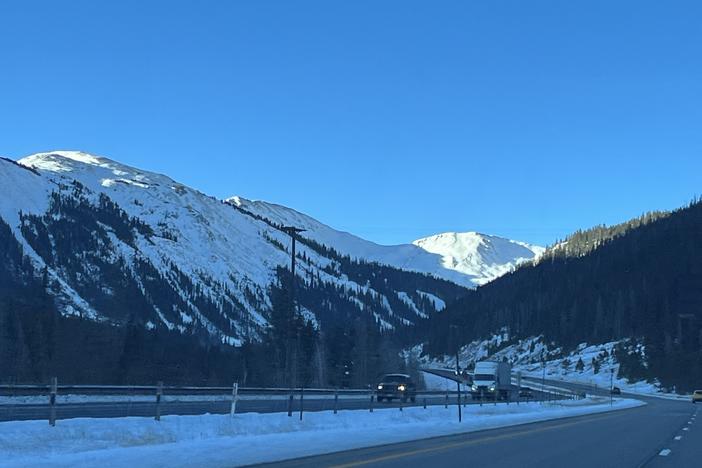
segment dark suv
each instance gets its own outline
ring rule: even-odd
[[[381,402],[385,400],[390,401],[393,399],[399,399],[405,402],[410,401],[415,403],[416,397],[416,385],[411,379],[409,375],[403,374],[388,374],[383,376],[377,386],[376,393],[378,402]]]

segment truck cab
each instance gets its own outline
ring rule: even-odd
[[[476,362],[473,378],[473,383],[471,387],[471,394],[474,399],[488,398],[491,399],[507,399],[508,395],[511,390],[511,365],[505,362],[489,361]]]

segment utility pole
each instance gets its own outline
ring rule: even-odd
[[[299,330],[296,331],[295,355],[293,360],[292,339],[290,338],[291,328],[295,322],[296,317],[298,310],[296,296],[296,235],[307,230],[291,226],[283,226],[279,229],[291,236],[291,277],[290,292],[292,305],[288,319],[288,330],[285,331],[288,338],[286,354],[288,377],[288,381],[292,389],[296,387],[298,374],[297,365],[299,346]]]
[[[458,417],[460,423],[462,420],[461,394],[461,387],[460,380],[461,378],[459,362],[459,355],[458,332],[457,333],[458,327],[455,325],[451,325],[450,328],[454,330],[454,334],[455,354],[456,358],[457,396]]]
[[[461,394],[461,385],[460,380],[457,380],[457,402],[459,422],[463,421],[462,420]],[[457,344],[456,349],[456,371],[458,379],[462,378],[461,377],[459,363],[459,350]]]
[[[545,395],[545,384],[546,364],[546,355],[544,354],[542,354],[542,365],[543,369],[542,380],[542,398],[544,393]]]
[[[614,391],[613,383],[613,379],[614,367],[610,368],[610,406],[613,406],[613,389]]]

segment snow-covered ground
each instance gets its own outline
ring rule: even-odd
[[[459,354],[461,368],[469,367],[474,363],[481,360],[507,360],[513,365],[513,377],[519,372],[523,376],[541,379],[545,375],[546,379],[589,385],[594,389],[609,389],[611,384],[620,388],[623,392],[645,396],[651,396],[672,399],[689,399],[689,396],[675,394],[662,388],[658,382],[632,381],[619,375],[620,365],[616,357],[616,348],[621,342],[617,341],[594,345],[583,343],[568,352],[554,344],[545,342],[541,337],[513,340],[507,331],[503,330],[484,340],[476,340],[463,347]],[[455,369],[455,357],[450,355],[442,359],[432,359],[421,355],[421,345],[407,352],[418,359],[423,367],[431,367]],[[424,375],[426,387],[435,390],[452,389],[456,385],[439,377]],[[633,345],[629,351],[639,354],[644,366],[646,362],[645,348],[640,345]]]
[[[0,422],[0,459],[4,467],[36,466],[67,467],[79,466],[202,467],[233,466],[280,460],[370,446],[487,429],[636,407],[645,403],[629,399],[617,399],[611,408],[608,399],[589,398],[582,400],[553,403],[471,406],[463,408],[464,420],[459,424],[455,407],[406,408],[401,412],[397,409],[378,409],[373,413],[365,411],[349,411],[308,413],[302,422],[282,414],[256,414],[187,416],[168,416],[157,422],[149,418],[87,419],[60,420],[54,428],[44,421]]]

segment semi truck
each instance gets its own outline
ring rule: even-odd
[[[511,366],[508,362],[488,361],[480,361],[475,364],[475,369],[473,377],[473,383],[471,387],[471,394],[473,399],[489,398],[490,399],[507,399],[511,391]]]

